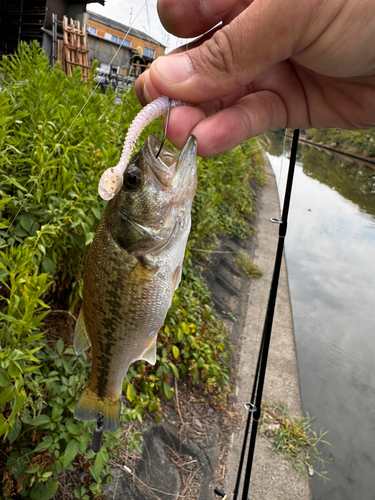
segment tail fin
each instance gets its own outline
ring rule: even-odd
[[[86,386],[75,408],[74,417],[78,420],[89,420],[93,419],[97,420],[99,414],[103,414],[103,430],[113,433],[119,428],[120,422],[120,418],[121,402],[120,398],[100,398]]]

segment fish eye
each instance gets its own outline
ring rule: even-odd
[[[143,184],[143,174],[141,170],[142,169],[140,169],[134,165],[130,165],[128,169],[125,171],[124,176],[124,185],[127,190],[131,191],[135,191],[139,189]]]

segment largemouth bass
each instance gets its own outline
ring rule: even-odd
[[[155,365],[157,336],[171,304],[174,292],[180,282],[182,265],[191,222],[190,212],[197,185],[196,162],[196,139],[192,135],[179,155],[163,145],[160,155],[156,158],[161,142],[154,136],[149,136],[141,150],[132,158],[123,175],[123,183],[119,192],[107,205],[89,253],[84,281],[83,302],[75,332],[74,346],[77,356],[92,345],[92,368],[90,377],[76,406],[74,415],[77,420],[103,419],[103,429],[113,433],[119,428],[122,384],[131,363],[141,359]]]

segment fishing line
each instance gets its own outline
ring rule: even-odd
[[[92,92],[69,126],[67,130],[63,133],[58,141],[55,145],[51,152],[48,156],[43,166],[34,183],[26,195],[24,200],[21,204],[20,207],[13,218],[6,232],[5,237],[7,237],[16,219],[24,207],[27,201],[27,197],[32,193],[35,187],[38,183],[45,170],[48,163],[50,159],[60,145],[75,123],[80,116],[92,97],[99,86],[100,82],[98,81]],[[116,51],[109,64],[110,66],[114,60],[122,47],[124,42],[128,35],[136,20],[142,11],[148,4],[149,0],[145,0],[143,5],[138,12],[128,30],[123,38],[121,43]]]
[[[284,166],[284,160],[286,152],[285,149],[286,142],[287,136],[287,129],[285,129],[284,133],[283,146],[282,150],[281,163],[279,172],[279,176],[277,184],[279,190],[281,186],[280,186],[282,174]],[[280,201],[280,215],[281,213],[281,199]]]
[[[286,155],[286,146],[287,134],[287,130],[286,128],[284,132],[283,147],[282,152],[281,163],[279,173],[279,178],[277,183],[279,200],[280,216],[281,218],[282,212],[282,201],[280,198],[281,180],[284,167],[284,159]]]
[[[168,108],[167,113],[166,122],[163,139],[162,139],[160,147],[155,157],[157,159],[160,154],[163,147],[166,139],[169,122],[171,107],[172,102],[170,98],[168,98]]]

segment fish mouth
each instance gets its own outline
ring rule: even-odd
[[[157,211],[147,222],[128,214],[125,205],[118,213],[123,221],[138,234],[136,243],[127,247],[142,254],[146,250],[154,254],[159,253],[164,249],[190,225],[190,216],[187,220],[184,214],[188,212],[194,196],[197,182],[196,167],[196,158],[197,142],[195,136],[190,136],[181,152],[176,154],[170,148],[163,146],[157,158],[161,143],[155,136],[149,136],[140,153],[142,154],[145,161],[142,165],[144,172],[157,191],[164,191],[162,198],[164,202],[162,221],[159,221],[160,217]]]
[[[166,188],[172,188],[176,191],[181,189],[184,193],[188,184],[188,180],[196,169],[196,163],[197,141],[195,136],[191,135],[180,153],[176,153],[166,146],[164,144],[157,158],[156,156],[161,146],[161,142],[155,135],[150,135],[147,139],[144,148],[144,156],[148,165],[155,176],[162,186]]]

